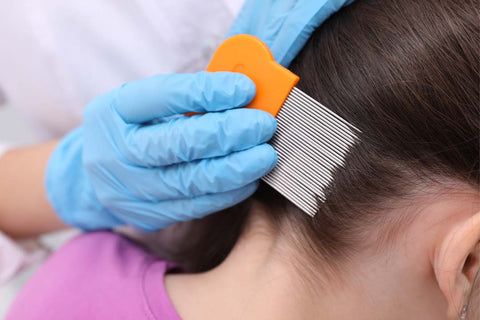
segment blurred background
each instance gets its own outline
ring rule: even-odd
[[[0,142],[10,144],[27,144],[33,142],[33,134],[31,129],[27,125],[21,118],[16,109],[12,107],[8,105],[0,105]]]

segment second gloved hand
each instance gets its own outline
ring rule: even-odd
[[[121,225],[130,225],[142,230],[153,231],[163,228],[175,222],[198,218],[233,205],[245,199],[255,191],[259,179],[275,166],[277,159],[275,151],[266,143],[272,136],[276,128],[275,118],[263,111],[251,109],[231,109],[247,105],[255,94],[255,86],[249,78],[240,74],[224,72],[216,73],[201,72],[194,74],[180,74],[160,75],[126,84],[95,99],[86,107],[83,126],[63,139],[50,159],[47,175],[47,191],[49,199],[56,211],[65,222],[84,229],[110,228]],[[187,117],[181,114],[192,111],[209,113]]]
[[[230,29],[229,36],[240,34],[249,34],[258,37],[270,48],[275,60],[287,68],[310,37],[314,30],[318,27],[333,14],[339,10],[344,6],[351,4],[354,0],[246,0],[238,16]]]

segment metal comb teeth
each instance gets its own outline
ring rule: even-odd
[[[359,139],[358,135],[361,131],[300,90],[294,87],[284,103],[277,116],[278,127],[274,136],[270,142],[278,154],[278,164],[271,172],[262,178],[267,183],[303,211],[313,217],[317,210],[318,199],[325,201],[325,190],[332,180],[334,170],[344,165],[344,160],[350,149]]]

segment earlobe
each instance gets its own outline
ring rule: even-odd
[[[448,316],[454,319],[458,319],[468,302],[477,275],[480,269],[480,211],[475,214],[463,220],[451,228],[438,247],[435,254],[434,268],[436,277],[440,288],[448,302]]]

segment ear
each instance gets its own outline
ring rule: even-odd
[[[456,320],[462,312],[463,306],[467,303],[474,284],[475,278],[480,269],[480,211],[475,214],[454,225],[443,239],[437,248],[434,266],[435,274],[440,288],[448,302],[448,316]]]

